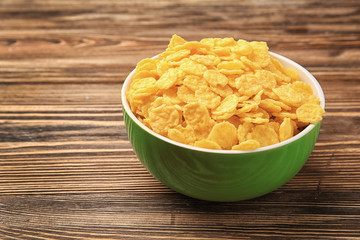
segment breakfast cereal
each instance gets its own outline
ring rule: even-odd
[[[206,38],[199,41],[187,41],[175,34],[170,41],[168,48],[155,59],[144,59],[138,63],[130,88],[126,93],[131,109],[140,121],[155,132],[175,141],[201,148],[229,150],[251,150],[271,145],[288,139],[299,133],[305,126],[321,121],[324,111],[320,105],[320,100],[314,95],[310,86],[300,81],[297,72],[291,69],[287,69],[277,60],[270,55],[267,44],[263,42],[240,40],[236,41],[232,38]]]

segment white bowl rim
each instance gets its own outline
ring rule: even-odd
[[[123,84],[121,92],[121,98],[123,107],[131,119],[146,132],[162,140],[171,144],[187,149],[195,151],[210,153],[221,154],[236,154],[253,153],[266,151],[274,149],[279,148],[292,142],[296,141],[304,136],[310,132],[314,128],[316,124],[310,124],[298,134],[284,141],[271,145],[263,147],[258,148],[253,150],[221,150],[209,149],[197,147],[191,145],[185,144],[172,140],[157,133],[152,130],[144,125],[134,114],[131,109],[126,98],[126,92],[130,86],[131,80],[135,73],[135,68],[126,78]],[[300,71],[312,82],[315,89],[314,93],[320,100],[320,106],[325,110],[325,99],[323,91],[320,85],[313,75],[307,70],[299,64],[292,60],[276,53],[269,51],[270,55],[279,60],[282,64],[286,63],[293,67],[289,67],[299,72]],[[158,58],[158,54],[151,58],[155,59]]]

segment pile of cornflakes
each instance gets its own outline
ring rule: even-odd
[[[236,41],[232,38],[207,38],[200,41],[187,41],[174,34],[165,52],[161,53],[157,59],[144,59],[137,64],[135,75],[126,96],[133,112],[141,122],[157,133],[176,141],[198,147],[213,149],[234,150],[250,150],[278,143],[294,136],[311,123],[315,123],[321,120],[324,112],[320,105],[319,99],[314,96],[310,86],[299,80],[297,72],[291,69],[285,69],[283,65],[269,54],[267,44],[263,42],[240,40]]]

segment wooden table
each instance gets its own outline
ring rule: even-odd
[[[207,0],[199,1],[91,0],[87,1],[23,0],[1,0],[0,5],[0,239],[360,239],[360,10],[360,2],[355,0],[331,1],[304,0],[294,1],[213,1]],[[196,200],[174,192],[155,180],[141,165],[133,151],[125,132],[120,95],[123,80],[141,59],[152,56],[164,50],[174,32],[188,40],[199,40],[206,37],[232,37],[239,39],[267,41],[271,50],[291,58],[307,68],[318,79],[326,95],[326,113],[318,142],[306,165],[290,182],[270,194],[251,200],[229,203],[215,203]]]

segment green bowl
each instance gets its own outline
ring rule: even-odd
[[[191,197],[204,200],[226,202],[250,199],[266,194],[280,187],[293,178],[306,162],[316,142],[320,128],[320,123],[310,125],[294,137],[280,143],[250,151],[214,150],[199,148],[179,143],[155,133],[140,122],[131,111],[125,95],[129,87],[135,72],[135,69],[125,80],[122,90],[123,111],[127,133],[136,154],[141,162],[154,177],[170,188],[178,192]],[[299,74],[300,79],[311,86],[316,96],[320,98],[321,106],[325,110],[325,99],[321,87],[315,78],[303,67],[291,60],[275,53],[269,53],[287,68],[295,69]]]

